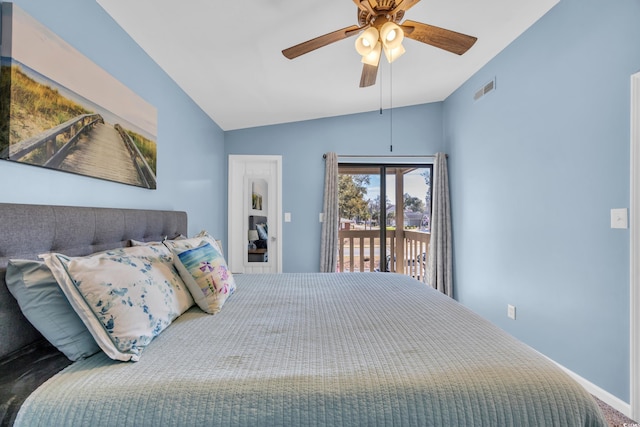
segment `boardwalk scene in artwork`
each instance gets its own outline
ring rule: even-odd
[[[60,164],[59,169],[80,174],[93,176],[114,181],[118,181],[140,186],[151,187],[155,182],[146,183],[145,178],[145,169],[137,167],[136,159],[141,159],[142,167],[147,167],[137,151],[136,147],[124,139],[115,127],[97,122],[86,136],[82,136],[68,153]],[[147,169],[146,174],[153,175],[153,171]],[[104,159],[110,159],[106,163]]]
[[[0,129],[0,158],[7,160],[69,172],[151,189],[156,189],[156,111],[153,107],[17,7],[3,5],[3,15],[11,17],[10,40],[3,40],[0,76],[1,93],[0,110],[2,122],[7,124]]]

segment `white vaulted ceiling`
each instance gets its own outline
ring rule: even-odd
[[[280,51],[293,45],[342,28],[357,24],[357,6],[350,0],[274,0],[221,2],[217,0],[96,0],[114,19],[223,130],[230,130],[355,113],[387,108],[442,101],[556,4],[559,0],[526,1],[522,0],[423,0],[406,12],[405,18],[449,29],[477,37],[478,41],[466,54],[460,56],[405,38],[406,54],[393,63],[392,69],[383,58],[376,86],[359,88],[362,65],[354,47],[356,36],[342,40],[291,60],[285,58]]]

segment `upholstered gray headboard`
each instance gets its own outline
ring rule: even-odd
[[[53,251],[72,256],[86,255],[98,251],[128,246],[130,239],[142,241],[162,240],[165,236],[171,238],[180,234],[187,235],[187,213],[179,211],[169,211],[56,206],[13,204],[0,204],[0,358],[42,338],[41,336],[22,315],[16,301],[9,292],[5,283],[5,271],[9,259],[37,259],[39,254]]]

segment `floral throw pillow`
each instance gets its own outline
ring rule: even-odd
[[[145,347],[177,317],[181,314],[188,303],[185,299],[185,285],[173,265],[170,251],[162,245],[150,245],[110,250],[83,257],[69,257],[56,253],[40,255],[53,274],[65,295],[102,350],[113,360],[138,361]]]
[[[227,266],[225,259],[217,248],[205,241],[202,245],[194,248],[185,249],[179,252],[175,250],[174,262],[183,279],[190,291],[197,305],[204,311],[210,314],[218,313],[227,299],[235,290],[235,281]]]

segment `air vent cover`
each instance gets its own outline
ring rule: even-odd
[[[495,89],[495,77],[494,79],[487,83],[485,85],[475,92],[474,96],[474,100],[476,101],[480,99],[487,94]]]

